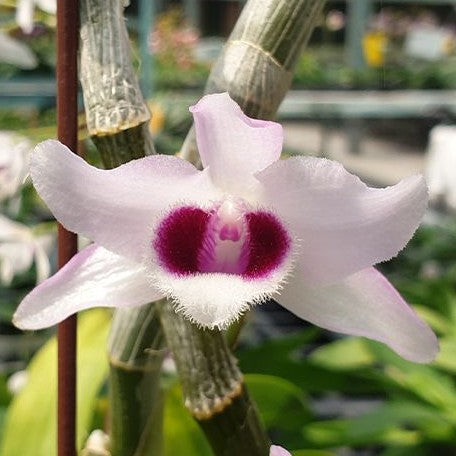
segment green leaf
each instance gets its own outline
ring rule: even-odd
[[[410,447],[405,446],[391,446],[386,448],[381,454],[381,456],[430,456],[430,451],[434,454],[439,454],[439,449],[434,450],[424,445],[420,446],[415,446]]]
[[[358,393],[363,392],[373,393],[383,390],[383,386],[375,375],[364,372],[342,372],[320,365],[304,356],[303,351],[316,337],[320,331],[315,328],[311,328],[281,339],[266,342],[258,346],[245,350],[240,350],[238,354],[241,370],[246,373],[256,373],[281,377],[296,385],[303,390],[309,392],[337,391]]]
[[[426,321],[434,330],[442,334],[446,334],[455,331],[454,326],[451,321],[441,313],[433,309],[424,306],[414,305],[414,308],[420,317]]]
[[[375,357],[369,349],[364,338],[347,337],[328,344],[317,349],[310,355],[310,359],[320,365],[328,368],[340,370],[347,370],[356,369],[372,365],[375,361]]]
[[[392,429],[406,427],[409,429],[419,429],[426,433],[430,433],[435,429],[440,436],[446,434],[447,438],[451,436],[453,432],[452,426],[439,411],[432,407],[417,402],[407,401],[394,401],[383,404],[372,411],[352,420],[350,425],[347,429],[347,435],[356,436],[361,439],[364,436],[374,436],[385,433]],[[433,438],[438,436],[433,435]]]
[[[182,400],[182,393],[179,385],[174,385],[167,393],[164,418],[164,456],[174,456],[178,455],[193,456],[212,456],[213,454],[202,432],[189,412],[185,407]]]
[[[383,345],[372,341],[367,341],[379,361],[385,363],[385,367],[384,372],[388,379],[401,388],[412,393],[417,397],[445,412],[456,420],[456,392],[454,379],[450,376],[437,370],[431,365],[422,365],[409,362],[404,360]]]
[[[452,374],[456,374],[456,337],[452,336],[450,337],[442,338],[441,337],[439,341],[440,345],[440,352],[438,356],[434,362],[434,365],[439,367],[451,373]]]
[[[269,429],[280,429],[292,431],[295,430],[299,432],[303,425],[310,420],[312,416],[306,399],[301,389],[290,382],[282,378],[267,375],[255,374],[248,374],[245,378],[248,389],[256,403],[265,426]]]
[[[4,406],[8,405],[11,399],[11,394],[8,390],[7,381],[7,379],[5,375],[0,375],[0,406]]]
[[[420,432],[413,430],[409,430],[394,428],[384,430],[375,434],[359,434],[353,431],[351,420],[329,420],[312,423],[306,426],[303,430],[303,434],[309,445],[327,448],[343,446],[360,446],[376,444],[387,444],[416,445],[420,440]]]
[[[5,409],[7,408],[2,406],[1,408],[0,406],[0,439],[2,439],[3,435],[5,422],[7,409]]]
[[[14,398],[8,411],[0,454],[4,456],[51,456],[56,454],[56,437],[57,345],[55,336],[39,350],[30,363],[27,370],[29,375],[27,384],[21,393]],[[110,320],[110,314],[106,310],[97,309],[83,314],[79,317],[78,332],[78,370],[77,389],[78,393],[77,410],[77,426],[78,430],[77,445],[81,448],[89,432],[97,395],[106,378],[108,371],[108,364],[106,354],[106,344]]]
[[[296,451],[292,451],[292,455],[295,456],[333,456],[336,454],[331,452],[320,450],[294,450]]]

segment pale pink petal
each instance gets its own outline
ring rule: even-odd
[[[276,445],[272,445],[270,449],[270,453],[269,456],[291,456],[291,453],[290,453],[282,447]]]
[[[205,202],[216,198],[216,193],[206,173],[198,171],[189,163],[175,157],[159,155],[148,157],[130,162],[113,170],[100,170],[89,165],[63,145],[56,141],[45,141],[37,146],[32,155],[31,164],[31,174],[35,187],[54,215],[68,230],[82,234],[105,248],[134,260],[141,261],[147,254],[153,231],[153,225],[162,213],[178,201]]]
[[[275,161],[279,159],[282,147],[283,137],[281,125],[275,122],[252,119],[244,114],[237,103],[233,101],[227,93],[206,95],[194,106],[190,108],[194,118],[198,148],[204,167],[209,167],[210,174],[216,185],[231,193],[243,195],[255,182],[253,174],[265,168]]]
[[[348,277],[341,283],[320,287],[306,285],[302,279],[303,271],[297,270],[294,276],[276,299],[283,306],[301,318],[327,329],[347,334],[362,336],[385,343],[405,359],[416,362],[424,363],[432,361],[438,352],[438,341],[432,331],[405,302],[385,277],[373,268],[367,268]]]
[[[301,279],[311,283],[315,282],[328,283],[337,281],[353,273],[394,256],[406,245],[421,221],[427,204],[427,189],[423,176],[412,176],[391,187],[380,189],[369,188],[357,177],[349,173],[338,163],[324,159],[296,157],[273,164],[257,176],[264,186],[264,204],[271,204],[281,217],[289,223],[302,244],[299,259],[303,273]]]
[[[161,298],[162,294],[155,289],[147,277],[144,267],[96,245],[91,245],[74,257],[61,270],[38,286],[27,295],[18,307],[13,319],[14,324],[21,329],[39,329],[51,326],[63,320],[70,315],[82,310],[94,307],[108,307],[139,306]]]

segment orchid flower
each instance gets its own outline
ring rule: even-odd
[[[427,189],[422,176],[413,176],[392,187],[381,189],[369,188],[337,163],[321,158],[301,157],[279,160],[282,146],[282,128],[278,123],[248,118],[225,92],[206,96],[190,109],[194,117],[198,147],[204,168],[201,172],[188,162],[172,156],[156,155],[133,161],[112,170],[96,170],[57,141],[46,141],[37,146],[31,157],[31,174],[35,187],[56,217],[68,229],[91,239],[96,243],[83,250],[56,274],[31,292],[22,302],[15,315],[15,324],[21,328],[36,329],[55,324],[75,312],[95,306],[137,306],[166,297],[174,302],[175,310],[203,327],[224,329],[252,306],[272,297],[297,316],[330,330],[368,337],[385,343],[406,359],[426,363],[435,357],[438,347],[435,335],[404,301],[393,287],[372,265],[396,255],[412,236],[424,213],[427,201]]]
[[[29,154],[32,148],[32,143],[26,138],[9,131],[0,131],[0,202],[15,195],[20,188],[28,172],[28,160]]]
[[[291,454],[286,450],[282,447],[275,445],[271,445],[270,450],[269,456],[291,456]]]
[[[16,19],[17,23],[25,33],[30,33],[33,31],[34,23],[34,13],[35,5],[42,10],[49,14],[56,14],[57,4],[56,0],[17,0]]]
[[[1,31],[0,32],[0,62],[16,66],[19,68],[28,70],[36,68],[38,65],[38,59],[29,46]]]
[[[53,240],[53,236],[49,234],[36,235],[30,227],[14,221],[0,214],[0,283],[7,286],[11,283],[15,275],[28,271],[34,262],[36,267],[37,284],[46,279],[50,274],[50,266],[48,253],[52,246]]]

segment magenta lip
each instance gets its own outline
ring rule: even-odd
[[[245,270],[243,276],[251,278],[260,278],[268,275],[279,267],[282,263],[290,249],[291,240],[287,232],[276,216],[271,213],[264,211],[250,212],[246,214],[246,218],[249,232],[249,261]]]
[[[170,212],[159,224],[153,244],[156,253],[161,266],[168,271],[177,275],[188,275],[203,272],[199,259],[199,253],[202,248],[215,245],[216,240],[207,238],[212,235],[208,227],[211,219],[214,215],[214,211],[207,211],[197,207],[183,206]],[[242,250],[247,254],[247,262],[244,257],[240,265],[239,275],[245,278],[256,279],[266,277],[280,266],[289,252],[291,239],[283,225],[275,215],[266,211],[253,211],[244,213],[245,225],[247,232]],[[239,241],[239,233],[223,231],[221,239]],[[228,273],[222,269],[214,272]]]

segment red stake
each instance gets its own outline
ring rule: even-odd
[[[57,117],[58,139],[73,151],[77,152],[77,88],[77,61],[79,16],[78,0],[58,0],[57,5]],[[58,456],[76,456],[76,331],[77,321],[76,316],[72,316],[58,325],[58,442]],[[69,232],[59,225],[58,236],[58,265],[60,269],[77,253],[77,235]]]

